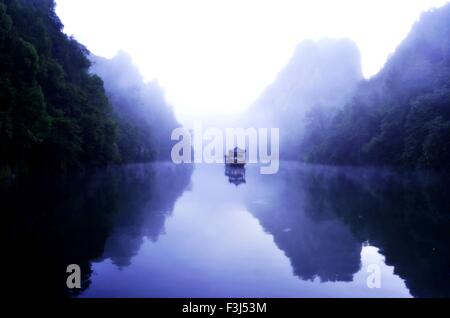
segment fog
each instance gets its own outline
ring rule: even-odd
[[[15,299],[25,296],[41,300],[86,297],[235,297],[449,297],[450,229],[450,197],[448,191],[450,172],[450,1],[438,0],[348,1],[215,1],[59,0],[57,13],[55,0],[0,0],[0,200],[7,219],[7,293]],[[32,286],[26,273],[32,259],[37,277]]]
[[[184,123],[195,117],[238,113],[248,108],[275,79],[278,73],[290,60],[298,44],[307,39],[318,40],[322,38],[349,38],[357,44],[361,52],[363,74],[367,78],[377,73],[420,16],[421,12],[430,8],[443,5],[447,0],[432,0],[364,1],[358,0],[336,1],[259,1],[221,1],[199,0],[192,1],[86,0],[57,0],[57,12],[65,26],[65,32],[83,43],[95,55],[111,58],[120,50],[128,52],[146,80],[157,80],[164,89],[168,101],[172,104],[179,119]]]
[[[113,59],[107,59],[94,56],[90,57],[92,65],[90,71],[102,78],[106,92],[118,123],[118,147],[126,161],[141,162],[153,159],[167,159],[172,145],[168,140],[172,130],[180,125],[175,119],[172,107],[166,103],[162,89],[155,82],[145,83],[139,71],[134,65],[129,55],[124,52],[119,52]]]

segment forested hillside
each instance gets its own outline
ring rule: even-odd
[[[104,163],[112,161],[118,157],[115,141],[115,124],[112,118],[110,108],[100,78],[88,74],[90,63],[86,57],[87,51],[82,45],[62,33],[62,25],[54,11],[54,2],[50,0],[0,0],[0,101],[0,140],[1,166],[4,173],[31,171],[40,169],[61,170],[82,166],[88,163]]]
[[[361,82],[351,101],[330,118],[326,112],[317,109],[310,113],[305,128],[307,132],[302,145],[298,150],[299,158],[311,162],[351,165],[358,164],[381,165],[396,165],[409,167],[450,168],[450,3],[442,8],[433,10],[424,14],[378,75],[369,80]]]
[[[0,0],[0,176],[41,171],[67,171],[91,165],[101,165],[113,162],[141,161],[155,159],[162,148],[156,140],[162,138],[154,133],[150,135],[145,125],[135,120],[129,120],[129,116],[112,108],[106,95],[102,80],[98,76],[90,74],[91,63],[88,58],[89,53],[85,47],[62,32],[63,25],[55,13],[55,4],[53,0]],[[147,116],[152,116],[153,122],[164,121],[167,117],[173,127],[176,123],[173,117],[166,116],[161,109],[165,104]],[[135,143],[147,144],[137,152]],[[134,93],[127,90],[128,99]],[[170,142],[169,134],[166,142]]]
[[[155,83],[145,83],[138,69],[133,64],[129,55],[124,52],[120,52],[111,60],[98,57],[92,57],[92,72],[99,75],[103,79],[106,91],[114,111],[114,117],[117,122],[117,142],[122,161],[128,162],[141,162],[156,159],[170,159],[172,143],[170,139],[172,130],[179,126],[175,118],[172,107],[166,103],[162,89]]]

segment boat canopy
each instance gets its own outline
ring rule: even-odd
[[[246,162],[246,151],[237,147],[233,148],[235,149],[229,151],[227,156],[225,156],[225,163],[228,164],[245,164]]]

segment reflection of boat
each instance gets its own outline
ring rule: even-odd
[[[228,155],[225,155],[225,164],[228,166],[241,167],[245,166],[246,162],[246,151],[237,147],[230,151],[229,151]]]
[[[229,179],[229,182],[237,186],[241,185],[246,183],[246,170],[244,166],[245,165],[226,165],[225,174]]]

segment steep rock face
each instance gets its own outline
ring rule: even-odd
[[[345,39],[334,40],[326,39],[318,42],[304,41],[298,47],[289,63],[279,74],[275,82],[265,90],[261,96],[248,111],[246,120],[248,125],[263,127],[267,126],[280,128],[281,141],[283,145],[287,146],[281,154],[286,157],[291,157],[289,149],[297,148],[299,139],[302,134],[305,115],[315,108],[325,108],[331,111],[344,105],[362,77],[360,52],[357,47],[352,41]]]
[[[414,26],[407,38],[402,42],[381,71],[375,77],[361,83],[351,100],[330,120],[322,124],[323,113],[312,116],[309,121],[308,134],[302,146],[306,154],[304,158],[309,161],[336,164],[344,164],[397,165],[411,167],[420,167],[448,169],[450,159],[450,3],[443,7],[426,12]]]

